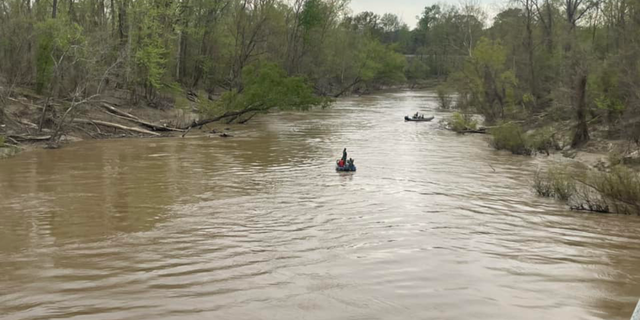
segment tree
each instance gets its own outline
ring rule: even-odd
[[[498,42],[492,42],[486,38],[481,38],[476,47],[466,61],[463,70],[455,74],[452,78],[452,84],[468,101],[470,105],[475,107],[485,118],[487,122],[491,123],[497,120],[504,119],[508,110],[514,106],[515,95],[515,90],[517,82],[514,72],[506,66],[506,59],[507,53],[503,46]]]
[[[274,64],[267,63],[265,64],[253,64],[246,67],[243,71],[244,86],[242,91],[235,89],[225,93],[221,98],[211,109],[210,118],[193,123],[191,127],[200,126],[224,119],[234,120],[246,115],[252,116],[256,114],[265,113],[275,108],[282,110],[308,110],[313,107],[320,106],[326,106],[329,100],[316,96],[311,88],[302,77],[289,77],[285,70]],[[222,114],[215,114],[222,110]]]

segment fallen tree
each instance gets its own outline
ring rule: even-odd
[[[226,110],[223,114],[197,121],[181,129],[186,130],[195,127],[200,127],[207,124],[227,119],[233,121],[240,119],[243,115],[252,114],[241,122],[245,123],[259,113],[265,113],[276,108],[280,110],[307,110],[315,106],[328,106],[329,100],[314,95],[313,90],[302,77],[289,77],[286,72],[275,64],[264,64],[245,67],[243,71],[244,86],[242,90],[233,90],[225,93],[214,106],[213,111],[222,109]]]
[[[133,122],[148,128],[154,131],[168,132],[169,131],[182,132],[186,131],[183,129],[173,128],[158,124],[155,124],[141,119],[133,115],[126,112],[120,110],[106,103],[102,103],[101,106],[106,110],[113,115],[118,116],[119,118]]]
[[[129,127],[114,123],[96,120],[80,119],[74,119],[73,122],[77,123],[88,124],[99,125],[119,129],[127,131],[150,135],[155,136],[161,136],[161,134],[147,130],[139,128],[133,127]]]
[[[7,137],[17,141],[45,141],[50,139],[52,137],[49,135],[38,136],[24,135],[8,135]]]
[[[239,111],[229,111],[219,116],[207,119],[199,120],[194,122],[188,126],[182,128],[184,132],[184,130],[188,130],[195,127],[200,127],[205,125],[223,120],[229,118],[236,118],[247,113],[255,111],[258,112],[258,108],[249,107]]]

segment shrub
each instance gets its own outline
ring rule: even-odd
[[[532,155],[533,151],[528,143],[526,134],[525,134],[520,126],[514,123],[505,123],[490,130],[491,134],[493,138],[491,144],[496,150],[508,150],[514,154],[523,155]]]
[[[640,214],[640,175],[632,170],[622,166],[616,166],[609,172],[601,172],[592,174],[584,184],[596,190],[606,200],[610,203],[615,212],[625,214],[631,214],[633,213]]]
[[[552,167],[545,172],[537,171],[534,177],[532,185],[537,194],[544,197],[550,197],[566,201],[572,198],[576,193],[577,189],[575,180],[572,177],[569,171],[564,167]]]
[[[450,120],[449,124],[452,130],[456,132],[463,132],[467,130],[477,130],[477,121],[474,120],[470,114],[463,114],[456,111],[452,116]]]
[[[0,135],[0,147],[4,147],[5,145],[5,137]]]
[[[533,190],[540,196],[545,197],[554,197],[553,189],[550,182],[548,180],[546,174],[538,170],[534,175],[532,183]]]
[[[447,110],[451,109],[451,108],[453,104],[453,99],[450,91],[447,87],[443,86],[439,86],[436,91],[437,93],[437,97],[440,109]]]
[[[559,167],[555,167],[550,169],[548,173],[551,181],[551,184],[555,198],[562,200],[568,201],[576,192],[576,183],[566,168]]]
[[[555,139],[555,133],[552,128],[546,127],[535,131],[531,134],[525,137],[531,150],[536,152],[540,152],[545,153],[548,155],[550,150],[561,150],[559,145]]]

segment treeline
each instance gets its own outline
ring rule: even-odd
[[[65,98],[80,94],[86,96],[112,89],[126,89],[134,101],[145,100],[152,104],[172,103],[177,92],[205,92],[210,96],[223,92],[242,92],[251,75],[266,72],[276,77],[295,77],[310,87],[316,95],[338,96],[352,90],[396,84],[405,81],[406,60],[394,39],[401,25],[397,17],[390,15],[381,18],[370,13],[350,15],[347,0],[297,0],[293,1],[271,0],[1,0],[0,7],[0,79],[6,87],[25,86],[52,98]]]
[[[510,7],[497,14],[490,27],[483,27],[484,14],[472,6],[464,6],[460,9],[446,6],[433,6],[425,9],[417,29],[413,31],[414,37],[421,35],[424,42],[414,51],[422,56],[439,75],[446,75],[448,87],[458,93],[458,107],[464,110],[476,111],[484,115],[488,123],[497,124],[506,122],[561,121],[570,123],[572,146],[580,146],[590,139],[590,127],[597,125],[606,128],[608,138],[624,138],[638,142],[640,138],[640,65],[640,0],[518,0],[509,3]],[[456,33],[463,38],[458,39],[450,33],[461,29],[465,31]],[[464,55],[461,63],[453,58]]]
[[[445,90],[457,93],[457,106],[465,111],[482,113],[489,123],[546,118],[573,122],[573,146],[580,145],[589,139],[589,127],[596,123],[609,126],[611,136],[640,140],[639,74],[640,4],[639,0],[514,0],[489,23],[485,12],[473,4],[429,6],[421,13],[417,28],[411,29],[393,14],[351,13],[348,0],[1,0],[0,5],[0,87],[29,87],[48,98],[88,97],[109,90],[125,89],[133,102],[144,101],[160,107],[177,103],[183,97],[224,95],[222,110],[248,108],[249,104],[243,94],[249,85],[256,94],[271,92],[275,84],[285,85],[280,94],[291,94],[289,101],[316,101],[308,97],[296,98],[297,92],[330,97],[407,82],[414,84],[430,78],[446,80]]]

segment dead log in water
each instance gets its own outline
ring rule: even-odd
[[[24,135],[8,135],[8,138],[10,138],[16,141],[45,141],[50,139],[52,137],[49,135],[38,136]]]
[[[161,136],[161,134],[147,130],[139,128],[131,127],[127,127],[119,124],[102,121],[96,120],[78,119],[74,119],[73,122],[87,124],[92,124],[105,126],[123,130],[133,132],[155,136]]]
[[[466,133],[475,134],[487,134],[488,132],[487,128],[480,128],[476,129],[468,129],[460,131],[457,133],[468,134]]]
[[[186,130],[181,129],[173,128],[158,124],[155,124],[141,119],[133,115],[118,109],[105,103],[102,103],[102,107],[112,114],[117,116],[122,119],[137,123],[154,131],[170,131],[183,132]]]

